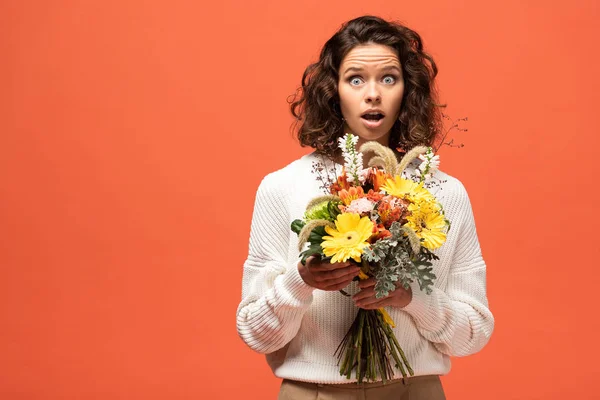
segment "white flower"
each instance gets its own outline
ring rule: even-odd
[[[421,156],[420,154],[419,159],[423,160],[423,163],[418,167],[422,170],[425,170],[427,163],[429,163],[429,170],[433,172],[438,170],[439,169],[440,161],[440,156],[436,155],[430,158],[429,159],[422,155]]]
[[[366,198],[358,198],[360,199],[353,200],[350,205],[346,207],[346,212],[358,213],[359,214],[366,213],[370,213],[374,207],[374,203],[370,200]]]
[[[422,176],[421,170],[417,169],[415,171],[415,175],[418,179],[419,178]],[[423,179],[430,179],[432,175],[429,173],[427,173],[423,175]]]
[[[338,146],[342,151],[343,156],[347,173],[347,179],[355,184],[360,184],[360,179],[359,175],[363,168],[363,157],[362,153],[357,152],[355,147],[358,142],[358,137],[348,133],[338,140]]]
[[[370,173],[371,168],[366,168],[361,170],[359,174],[359,180],[361,183],[362,184],[366,181]]]
[[[440,159],[439,155],[434,155],[433,151],[431,147],[429,147],[426,153],[418,156],[419,159],[423,161],[415,171],[416,175],[421,177],[421,180],[428,179],[439,169]]]

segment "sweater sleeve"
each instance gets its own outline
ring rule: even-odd
[[[439,351],[450,356],[464,356],[476,353],[487,344],[494,329],[494,318],[488,307],[486,291],[486,265],[483,259],[477,235],[472,208],[468,195],[462,183],[457,181],[458,186],[452,198],[445,207],[447,212],[449,208],[454,209],[453,216],[447,215],[451,222],[451,228],[456,230],[456,246],[450,266],[446,291],[434,286],[432,293],[428,295],[419,289],[418,283],[411,284],[413,296],[412,301],[404,308],[413,318],[421,335],[434,344]]]
[[[270,173],[263,179],[257,191],[251,225],[248,257],[243,265],[242,298],[237,310],[237,330],[239,335],[248,346],[257,352],[266,354],[281,349],[297,334],[304,314],[312,302],[314,288],[305,283],[299,274],[297,266],[299,259],[289,264],[287,260],[291,230],[289,223],[289,212],[280,186]]]

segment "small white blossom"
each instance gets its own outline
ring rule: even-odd
[[[367,179],[370,173],[370,168],[366,168],[359,172],[359,180],[362,185]]]
[[[418,156],[418,158],[423,161],[415,171],[416,175],[421,178],[421,181],[428,179],[439,169],[440,159],[439,155],[434,155],[433,151],[431,147],[429,147],[426,153]]]
[[[427,173],[423,175],[420,169],[416,169],[414,174],[415,174],[416,177],[419,178],[423,177],[424,180],[429,179],[430,179],[432,175],[431,173]]]
[[[427,167],[427,163],[429,163],[429,168],[431,172],[436,172],[439,168],[440,163],[439,159],[439,155],[434,155],[431,159],[427,159],[424,155],[419,155],[419,159],[423,160],[419,167],[421,170],[425,170]]]
[[[347,177],[350,182],[354,182],[354,184],[361,184],[359,175],[363,168],[363,155],[357,151],[355,147],[358,142],[358,136],[347,134],[338,139],[339,148],[341,149],[344,160],[347,173]]]

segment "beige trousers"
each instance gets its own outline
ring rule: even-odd
[[[281,385],[278,400],[377,400],[381,399],[400,400],[445,400],[445,396],[439,376],[435,375],[408,377],[405,382],[401,380],[393,380],[384,385],[380,382],[358,384],[354,383],[340,384],[318,384],[284,379]]]

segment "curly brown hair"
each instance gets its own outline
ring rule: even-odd
[[[379,17],[366,15],[356,18],[345,23],[323,46],[318,61],[308,66],[303,74],[301,86],[289,102],[292,114],[295,118],[294,126],[297,130],[297,137],[302,147],[310,146],[320,153],[333,157],[338,156],[337,138],[343,136],[343,120],[338,92],[339,68],[343,59],[355,46],[367,44],[381,44],[393,48],[397,53],[402,69],[404,81],[404,90],[400,113],[391,130],[389,147],[395,151],[402,153],[417,145],[431,146],[441,131],[442,124],[440,107],[446,107],[437,103],[437,92],[433,82],[438,70],[433,58],[423,50],[422,40],[419,34],[398,22],[389,22]]]

